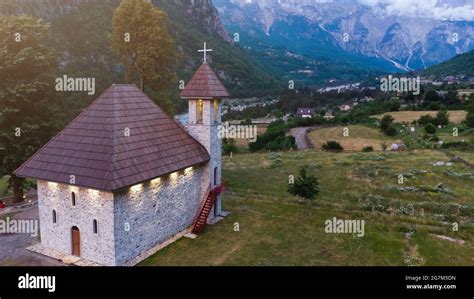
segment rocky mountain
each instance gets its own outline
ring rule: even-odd
[[[161,7],[166,7],[169,9],[179,9],[185,17],[185,19],[195,26],[202,28],[210,35],[215,35],[219,36],[228,43],[233,43],[233,39],[231,39],[228,33],[223,26],[217,10],[214,6],[211,0],[164,0],[154,2]]]
[[[474,49],[474,7],[469,0],[447,0],[411,2],[405,1],[353,0],[214,0],[226,27],[231,31],[241,32],[241,35],[250,39],[261,33],[266,37],[265,42],[282,44],[291,49],[293,41],[299,41],[300,47],[314,54],[322,54],[329,57],[333,54],[338,55],[343,51],[349,54],[349,59],[357,60],[358,56],[350,57],[352,53],[375,59],[376,65],[390,71],[393,66],[400,70],[408,70],[419,69],[445,61],[457,55]],[[332,53],[316,53],[321,47]]]

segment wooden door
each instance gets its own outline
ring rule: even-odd
[[[78,228],[77,227],[73,227],[72,230],[72,255],[80,257],[80,232]]]

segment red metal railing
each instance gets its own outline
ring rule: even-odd
[[[210,213],[219,194],[227,190],[228,186],[228,182],[223,182],[221,185],[214,188],[210,191],[206,192],[207,196],[206,200],[204,204],[201,209],[193,228],[192,233],[197,234],[202,232],[207,224],[207,220]],[[210,190],[210,187],[207,189]]]

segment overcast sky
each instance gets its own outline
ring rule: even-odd
[[[450,18],[459,19],[470,21],[474,21],[474,1],[452,0],[405,0],[359,0],[360,3],[371,7],[381,13],[392,15],[417,17],[441,19],[443,18],[450,19]]]
[[[474,0],[351,0],[373,8],[378,15],[390,15],[425,18],[444,19],[452,19],[459,20],[474,21]],[[307,5],[313,3],[316,5],[326,3],[338,2],[338,0],[229,0],[235,3],[265,3],[268,5],[273,5],[277,2],[281,1],[288,5],[290,3]]]

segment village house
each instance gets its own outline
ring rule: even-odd
[[[181,93],[181,98],[189,103],[189,118],[186,128],[181,127],[134,84],[115,84],[111,86],[54,138],[14,172],[19,176],[37,179],[41,243],[33,246],[31,250],[52,256],[92,264],[112,266],[132,265],[143,259],[143,255],[180,234],[201,232],[205,225],[218,221],[228,213],[222,212],[221,143],[217,131],[221,121],[221,102],[230,95],[205,61]]]
[[[315,109],[311,108],[298,108],[297,111],[297,116],[304,118],[312,118],[315,112]]]
[[[472,94],[474,93],[474,89],[459,89],[458,91],[457,89],[457,94],[460,101],[463,102],[467,99],[469,99],[471,95]]]
[[[350,110],[351,108],[351,106],[347,104],[342,104],[344,105],[340,105],[339,108],[341,111],[345,112]]]
[[[362,101],[360,102],[373,102],[374,100],[374,98],[367,96],[366,96],[360,100]]]
[[[437,95],[441,97],[445,97],[448,93],[448,91],[444,90],[439,90],[441,91],[436,91]]]
[[[335,118],[333,114],[329,112],[326,112],[323,117],[325,120],[330,120]]]

